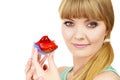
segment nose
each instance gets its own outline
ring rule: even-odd
[[[86,35],[83,30],[81,30],[77,29],[75,35],[74,34],[75,39],[80,40],[84,40]]]

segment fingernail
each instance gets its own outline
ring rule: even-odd
[[[48,68],[46,64],[44,65],[43,66],[43,70],[47,70],[47,68]]]

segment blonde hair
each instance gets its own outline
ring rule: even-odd
[[[59,11],[61,19],[65,19],[78,18],[84,18],[82,17],[90,19],[100,20],[104,21],[104,22],[109,33],[108,34],[106,37],[106,38],[110,38],[110,34],[114,24],[114,14],[111,0],[62,0],[61,5],[60,3]],[[113,49],[110,43],[106,42],[107,43],[104,43],[102,47],[89,61],[82,70],[78,71],[78,73],[70,80],[93,80],[94,77],[100,73],[108,66],[110,66],[113,61],[114,55]]]

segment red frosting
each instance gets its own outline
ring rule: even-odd
[[[59,47],[53,42],[55,41],[51,41],[48,37],[49,36],[44,36],[37,42],[36,43],[40,48],[41,50],[47,53],[51,52],[57,48]]]

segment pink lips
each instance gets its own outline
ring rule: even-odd
[[[72,44],[77,48],[84,48],[88,46],[90,44]]]

